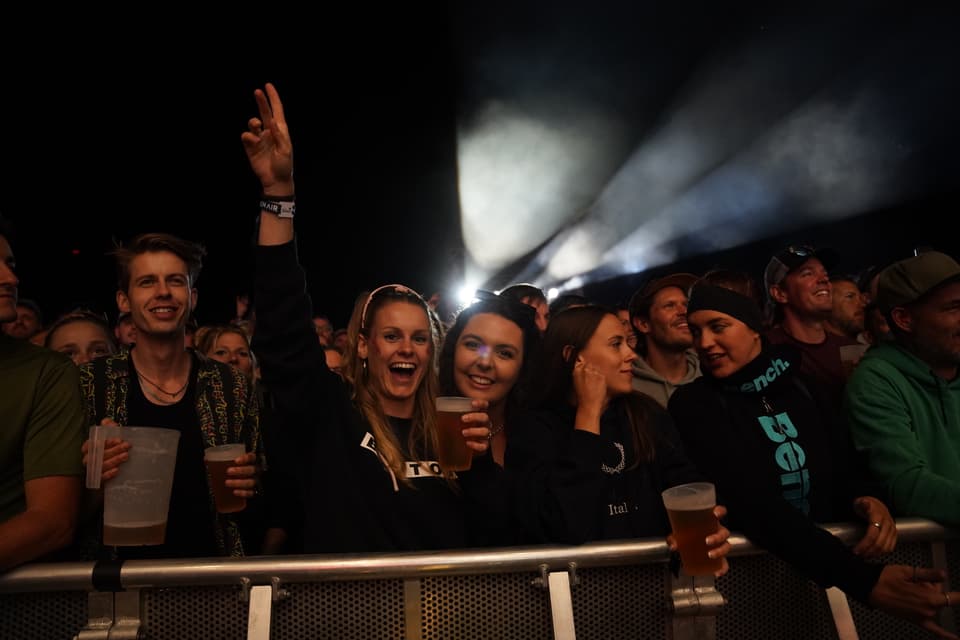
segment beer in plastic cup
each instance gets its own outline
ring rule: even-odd
[[[714,485],[706,481],[675,486],[662,492],[662,497],[678,547],[684,573],[691,576],[712,575],[722,568],[722,559],[707,557],[708,548],[705,541],[706,537],[718,531],[719,523],[713,512],[716,502]]]
[[[171,428],[99,426],[91,428],[91,447],[88,470],[98,485],[102,465],[104,441],[108,438],[119,438],[131,444],[128,460],[119,466],[117,475],[104,486],[103,544],[114,546],[158,545],[164,542],[180,432]]]
[[[473,450],[469,448],[461,431],[467,426],[461,419],[462,415],[473,411],[471,398],[465,397],[459,397],[441,396],[436,399],[439,435],[439,463],[442,471],[461,471],[471,469]]]
[[[228,478],[227,469],[235,465],[234,460],[247,452],[244,443],[236,443],[205,448],[204,457],[210,485],[214,498],[216,510],[220,513],[233,513],[241,511],[246,508],[246,498],[235,495],[233,487],[228,487],[225,483]]]

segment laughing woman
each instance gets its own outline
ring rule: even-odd
[[[260,181],[263,195],[256,259],[255,291],[258,321],[254,345],[261,362],[262,375],[271,392],[289,444],[282,449],[297,453],[285,462],[298,476],[305,519],[304,544],[305,552],[392,551],[453,548],[482,543],[474,539],[471,517],[481,517],[457,479],[437,466],[436,374],[435,353],[439,339],[426,301],[412,289],[401,285],[383,285],[357,301],[348,328],[348,346],[342,378],[328,369],[322,345],[317,341],[303,269],[297,259],[293,222],[293,152],[280,98],[275,88],[269,84],[254,93],[260,115],[250,119],[242,140],[251,166]],[[474,451],[481,454],[488,449],[489,419],[484,411],[466,414],[463,434]]]

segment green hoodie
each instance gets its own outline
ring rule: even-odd
[[[866,454],[870,470],[887,487],[895,514],[930,518],[943,524],[960,525],[960,377],[949,382],[935,375],[924,362],[894,343],[885,343],[870,349],[859,363],[846,387],[844,407],[856,448]]]

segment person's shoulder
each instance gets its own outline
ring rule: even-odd
[[[108,374],[112,377],[120,375],[125,375],[129,369],[129,350],[124,348],[114,354],[99,357],[83,364],[78,367],[82,378],[95,377]]]
[[[701,375],[690,382],[677,387],[670,397],[666,409],[672,416],[681,413],[702,411],[716,395],[717,391],[710,379],[706,376]]]
[[[825,343],[838,348],[842,346],[850,346],[858,345],[862,344],[855,339],[844,335],[840,335],[827,332],[827,338]]]
[[[879,344],[868,348],[854,370],[854,374],[863,371],[869,372],[875,375],[882,375],[894,373],[902,373],[918,367],[922,369],[917,361],[901,348],[893,344]]]
[[[230,364],[221,362],[207,356],[197,351],[192,351],[196,361],[198,369],[199,377],[214,376],[231,385],[232,388],[242,388],[246,389],[251,383],[245,374],[238,368]]]
[[[196,350],[192,350],[191,352],[195,360],[198,370],[205,373],[218,375],[224,378],[231,379],[237,374],[243,375],[241,371],[232,365],[218,361]]]
[[[689,382],[678,386],[676,388],[671,396],[671,400],[678,396],[682,398],[691,397],[700,397],[706,394],[714,392],[714,385],[709,377],[701,374]]]
[[[12,338],[0,333],[0,358],[6,365],[3,369],[14,370],[23,367],[37,367],[74,366],[72,360],[64,354],[32,343],[26,340]]]

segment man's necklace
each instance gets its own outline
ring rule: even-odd
[[[144,388],[145,392],[159,402],[163,404],[172,404],[176,402],[176,398],[184,392],[191,378],[188,373],[185,383],[179,389],[173,392],[166,391],[157,383],[144,376],[140,371],[137,371],[138,378],[143,382],[147,383],[168,397],[163,397],[158,395],[153,391],[148,388]]]

